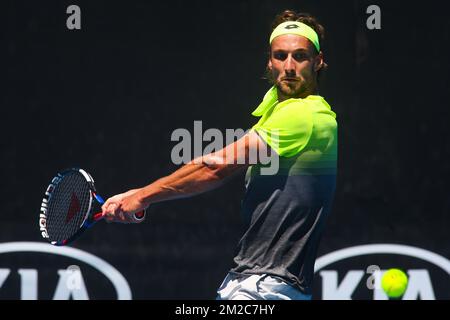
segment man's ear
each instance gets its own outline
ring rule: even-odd
[[[322,51],[320,51],[318,55],[315,58],[315,63],[314,68],[315,72],[318,72],[322,68],[324,64],[323,55]]]
[[[268,70],[272,71],[272,63],[270,58],[269,58],[267,66]]]

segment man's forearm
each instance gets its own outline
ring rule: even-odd
[[[226,178],[243,169],[245,165],[209,165],[203,162],[199,163],[192,162],[185,165],[170,175],[162,178],[143,188],[138,191],[142,202],[148,205],[152,203],[188,197],[211,190],[221,185]]]

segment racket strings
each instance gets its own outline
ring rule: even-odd
[[[47,215],[47,230],[51,241],[55,241],[59,242],[68,239],[76,233],[84,221],[90,208],[91,201],[90,186],[84,177],[79,172],[74,172],[64,176],[60,182],[56,186],[49,200]]]

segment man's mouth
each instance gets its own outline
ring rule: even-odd
[[[299,81],[299,79],[297,78],[287,77],[285,77],[280,80],[282,81]]]

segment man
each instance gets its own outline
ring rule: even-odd
[[[156,202],[192,196],[220,186],[227,178],[247,168],[245,197],[242,203],[242,212],[248,227],[238,245],[233,267],[218,290],[218,299],[311,299],[313,272],[318,246],[326,218],[331,208],[336,179],[337,145],[337,126],[334,113],[326,101],[318,93],[318,75],[325,66],[319,40],[323,37],[323,27],[311,16],[286,11],[275,18],[273,31],[270,37],[270,55],[267,67],[268,78],[274,86],[266,93],[262,102],[252,114],[261,118],[245,136],[217,152],[195,159],[170,175],[156,181],[145,187],[114,196],[106,201],[102,209],[108,221],[135,222],[133,214]],[[275,174],[264,174],[262,164],[250,165],[250,155],[269,146],[279,161],[279,167]],[[231,153],[233,162],[227,159]]]

